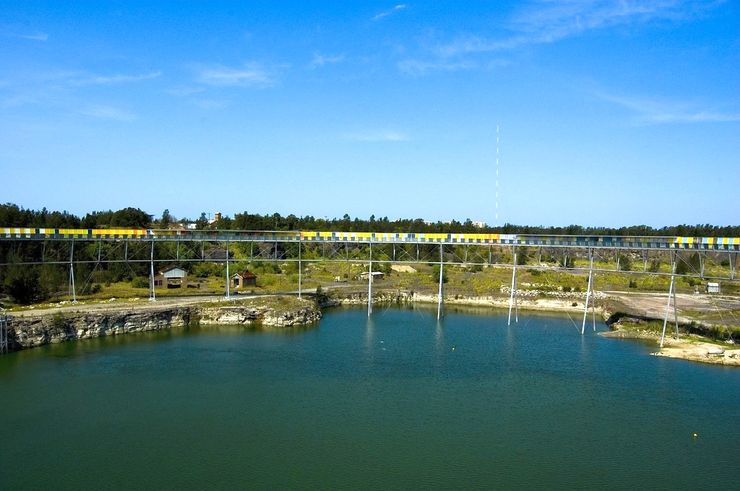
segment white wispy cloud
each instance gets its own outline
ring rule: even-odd
[[[37,33],[27,34],[18,34],[17,37],[29,40],[38,41],[44,42],[48,40],[49,37],[47,33],[39,32],[35,32]]]
[[[129,122],[137,119],[135,114],[125,109],[107,105],[90,105],[78,111],[82,115],[98,119],[117,121],[124,122]]]
[[[372,17],[372,21],[378,21],[399,11],[403,10],[407,8],[407,4],[397,4],[392,8],[388,10],[379,13]]]
[[[682,0],[594,0],[589,1],[573,0],[554,1],[550,0],[538,0],[528,3],[510,19],[506,26],[508,35],[495,38],[485,35],[462,35],[455,40],[438,48],[438,53],[444,56],[453,56],[461,54],[509,50],[528,45],[552,43],[590,31],[628,24],[646,23],[656,21],[675,21],[691,19],[718,5],[722,1]]]
[[[0,97],[0,107],[5,108],[9,108],[20,107],[28,105],[37,104],[40,102],[40,97],[36,94],[28,92],[16,93]]]
[[[203,67],[199,67],[197,77],[198,82],[207,85],[221,87],[249,87],[262,88],[274,85],[273,78],[264,67],[256,63],[249,63],[239,67],[235,68],[218,65]]]
[[[164,91],[168,94],[177,97],[184,97],[204,92],[206,89],[202,87],[193,87],[181,86],[179,87],[173,87]]]
[[[226,108],[229,104],[229,101],[217,99],[195,99],[191,101],[194,105],[202,109],[209,110],[217,110]]]
[[[740,112],[734,113],[699,107],[696,103],[679,102],[641,97],[628,96],[611,94],[601,91],[597,91],[593,94],[598,98],[625,108],[635,114],[635,124],[680,124],[707,123],[740,122]]]
[[[360,142],[404,142],[410,140],[409,136],[401,132],[389,130],[380,130],[378,131],[366,131],[351,133],[344,135],[344,139]]]
[[[344,61],[345,57],[344,55],[325,55],[318,53],[314,53],[313,57],[308,67],[312,69],[322,67],[328,64],[335,64],[340,63]]]
[[[507,60],[499,59],[485,61],[481,61],[465,59],[458,59],[452,60],[445,58],[428,60],[408,59],[397,62],[397,68],[403,73],[414,76],[422,76],[434,71],[453,72],[471,70],[481,70],[492,69],[511,64]]]
[[[40,31],[36,31],[28,32],[25,28],[18,26],[4,25],[0,24],[0,36],[43,42],[47,41],[49,37],[47,33]]]
[[[110,85],[136,82],[155,79],[160,77],[162,73],[158,71],[148,73],[131,75],[125,74],[103,75],[92,75],[71,80],[72,84],[81,86],[88,85]]]

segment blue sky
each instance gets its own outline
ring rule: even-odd
[[[701,223],[738,225],[740,179],[740,1],[534,1],[316,2],[102,2],[0,1],[0,166],[3,202],[76,212],[136,206],[158,216],[166,207],[176,216],[196,217],[203,211],[273,213],[334,217],[343,215],[482,220],[490,223],[607,225]],[[496,220],[496,126],[500,128],[499,208]]]

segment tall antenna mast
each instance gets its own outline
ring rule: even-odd
[[[496,168],[495,191],[495,225],[498,226],[499,224],[499,124],[496,127]]]

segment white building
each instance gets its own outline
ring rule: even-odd
[[[154,281],[155,287],[179,288],[185,285],[186,281],[187,273],[184,269],[177,267],[172,267],[159,272]]]

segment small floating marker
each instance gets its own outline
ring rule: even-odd
[[[456,351],[454,350],[456,349],[453,345],[452,350],[452,351]]]
[[[696,438],[694,439],[698,438],[698,433],[694,432],[693,434],[693,438]]]

